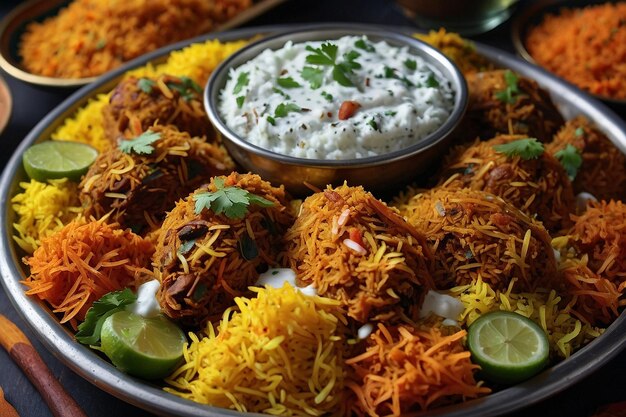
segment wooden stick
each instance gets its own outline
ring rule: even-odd
[[[1,387],[0,388],[0,416],[5,417],[20,417],[16,410],[15,409],[4,397],[4,393]]]
[[[43,361],[24,333],[19,330],[16,325],[4,316],[0,314],[0,343],[4,348],[23,371],[31,382],[37,389],[55,417],[87,417],[75,400],[68,394],[48,368]]]

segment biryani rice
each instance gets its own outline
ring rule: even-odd
[[[234,299],[237,307],[227,309],[217,329],[209,322],[205,331],[205,338],[190,332],[191,343],[184,350],[185,363],[165,381],[172,387],[165,387],[166,391],[197,402],[244,412],[261,412],[274,415],[297,416],[346,415],[343,389],[345,375],[343,353],[345,319],[337,301],[319,297],[309,297],[286,283],[282,288],[254,288],[257,297],[248,298],[240,297]]]
[[[95,76],[117,67],[129,60],[159,47],[211,31],[219,24],[228,20],[253,4],[251,0],[85,0],[75,0],[57,14],[41,23],[35,22],[28,25],[19,45],[19,53],[27,70],[38,75],[65,78],[78,78]]]

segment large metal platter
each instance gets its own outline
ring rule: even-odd
[[[98,387],[129,403],[163,416],[175,415],[183,417],[242,416],[238,412],[193,403],[165,392],[160,387],[124,374],[92,350],[76,342],[69,330],[60,325],[47,307],[24,295],[23,288],[19,281],[26,277],[20,259],[22,255],[13,243],[11,237],[14,214],[10,206],[10,198],[17,192],[19,182],[26,178],[21,162],[21,155],[31,144],[46,139],[64,120],[96,94],[110,90],[125,71],[152,61],[162,61],[170,51],[181,48],[191,43],[215,38],[225,41],[248,38],[260,33],[274,33],[285,30],[293,30],[295,26],[273,26],[240,30],[204,36],[170,46],[135,60],[96,82],[77,91],[42,120],[22,142],[4,170],[0,182],[0,270],[1,280],[8,297],[46,347],[75,372]],[[598,338],[566,360],[523,383],[479,399],[452,406],[429,411],[428,415],[445,415],[450,417],[493,416],[511,412],[536,403],[565,389],[591,373],[610,360],[626,347],[626,311]],[[487,46],[477,45],[478,51],[498,65],[509,68],[535,80],[550,92],[566,119],[581,113],[596,123],[622,151],[626,153],[626,123],[600,102],[565,83],[554,76],[509,54]]]

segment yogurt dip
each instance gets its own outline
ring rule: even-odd
[[[281,49],[264,51],[256,57],[230,72],[229,79],[220,94],[219,111],[228,127],[250,143],[277,153],[301,158],[335,160],[363,158],[389,153],[417,143],[442,125],[449,118],[454,106],[454,92],[449,81],[423,59],[412,53],[408,46],[396,47],[382,41],[373,42],[364,36],[346,36],[336,40],[299,43],[288,42]]]

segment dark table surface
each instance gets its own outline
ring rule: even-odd
[[[412,26],[411,22],[393,2],[384,0],[318,0],[312,1],[290,0],[244,26],[252,26],[291,23],[324,22],[324,21],[373,23],[395,26]],[[626,351],[590,376],[550,399],[517,412],[510,416],[535,416],[540,415],[582,417],[590,416],[603,404],[626,400]],[[122,402],[94,386],[75,374],[44,348],[8,299],[4,291],[0,289],[0,313],[12,320],[25,332],[54,374],[90,417],[128,416],[145,417],[151,414]],[[0,136],[0,168],[5,166],[12,152],[35,124],[69,95],[70,91],[43,90],[18,81],[2,73],[12,93],[13,99],[13,112],[8,126]],[[0,386],[5,390],[5,396],[14,406],[22,417],[48,417],[52,415],[38,393],[5,352],[0,349]],[[512,52],[513,48],[510,40],[509,25],[505,24],[487,33],[472,38],[478,41]],[[0,5],[0,18],[5,16],[20,1],[12,0],[1,0]]]

